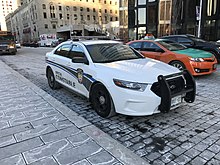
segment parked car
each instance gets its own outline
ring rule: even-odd
[[[216,42],[220,44],[220,40],[219,40]]]
[[[62,43],[46,54],[46,74],[49,86],[53,89],[57,89],[61,85],[84,96],[90,100],[95,111],[102,117],[109,117],[117,113],[128,115],[137,116],[149,115],[160,112],[166,112],[181,105],[182,101],[193,102],[195,98],[195,83],[194,79],[188,71],[182,72],[176,68],[156,60],[146,58],[138,52],[126,45],[123,45],[121,42],[108,40],[83,40],[79,41],[67,41]]]
[[[16,48],[18,48],[16,49],[21,48],[21,46],[20,42],[16,41]]]
[[[205,41],[205,40],[198,38],[192,35],[171,35],[167,36],[159,37],[162,38],[172,40],[174,41],[182,44],[189,48],[194,48],[203,50],[208,51],[215,55],[215,56],[219,64],[220,62],[220,44],[218,44],[214,42]]]
[[[147,57],[162,61],[175,67],[176,67],[181,70],[187,69],[190,73],[194,76],[209,74],[216,71],[217,65],[217,61],[215,57],[215,56],[208,52],[201,50],[190,48],[185,47],[185,46],[178,43],[173,42],[173,41],[162,39],[158,40],[138,40],[127,43],[130,46],[139,51],[146,57]]]

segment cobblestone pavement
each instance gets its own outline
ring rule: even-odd
[[[90,103],[86,100],[70,92],[64,88],[54,91],[49,88],[45,77],[44,58],[45,52],[50,50],[44,50],[39,48],[35,49],[28,48],[24,48],[15,56],[4,56],[0,57],[8,65],[55,98],[84,118],[95,125],[145,160],[151,164],[157,164],[161,165],[165,164],[169,165],[176,164],[185,164],[200,165],[204,164],[211,165],[220,165],[220,104],[219,100],[220,96],[220,89],[219,85],[220,75],[220,70],[210,75],[197,77],[195,78],[197,85],[197,94],[196,101],[191,104],[186,104],[166,114],[158,114],[150,116],[140,117],[134,117],[122,115],[117,115],[109,119],[105,119],[98,116],[96,114],[91,108]],[[29,49],[31,49],[31,53],[24,53]]]

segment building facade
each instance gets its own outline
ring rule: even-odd
[[[18,0],[1,0],[0,3],[0,30],[5,31],[7,30],[5,19],[5,18],[8,14],[13,12],[16,8],[17,10],[17,8],[19,4]]]
[[[38,40],[39,36],[43,34],[56,34],[60,37],[67,39],[72,35],[92,35],[98,33],[98,32],[117,36],[117,29],[119,21],[118,18],[119,13],[118,8],[118,0],[65,0],[61,1],[51,0],[27,0],[21,2],[22,5],[15,11],[6,17],[7,26],[9,30],[13,32],[16,36],[17,40],[24,42],[29,42]]]
[[[173,34],[191,34],[199,37],[199,28],[201,32],[200,37],[206,39],[215,41],[220,38],[220,0],[157,0],[120,0],[119,5],[120,19],[120,37],[127,41],[137,39],[143,38],[146,33],[151,33],[157,37]],[[199,16],[200,7],[200,2],[202,2],[201,15],[201,20]],[[198,26],[201,21],[201,28]]]

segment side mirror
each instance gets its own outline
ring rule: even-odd
[[[83,57],[73,57],[72,60],[73,63],[83,63],[87,65],[89,65],[89,60],[88,62],[87,58]]]

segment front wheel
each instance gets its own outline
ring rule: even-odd
[[[100,84],[96,84],[92,89],[91,97],[91,101],[92,105],[96,112],[96,113],[102,117],[103,117],[107,118],[112,116],[115,115],[115,111],[113,102],[109,93],[106,88],[102,85]]]
[[[178,61],[174,61],[169,64],[177,68],[181,71],[182,71],[186,68],[184,64],[182,62]]]
[[[53,72],[51,68],[49,68],[48,71],[47,75],[48,83],[50,87],[50,88],[54,90],[54,89],[58,89],[60,86],[58,82],[56,82]]]

